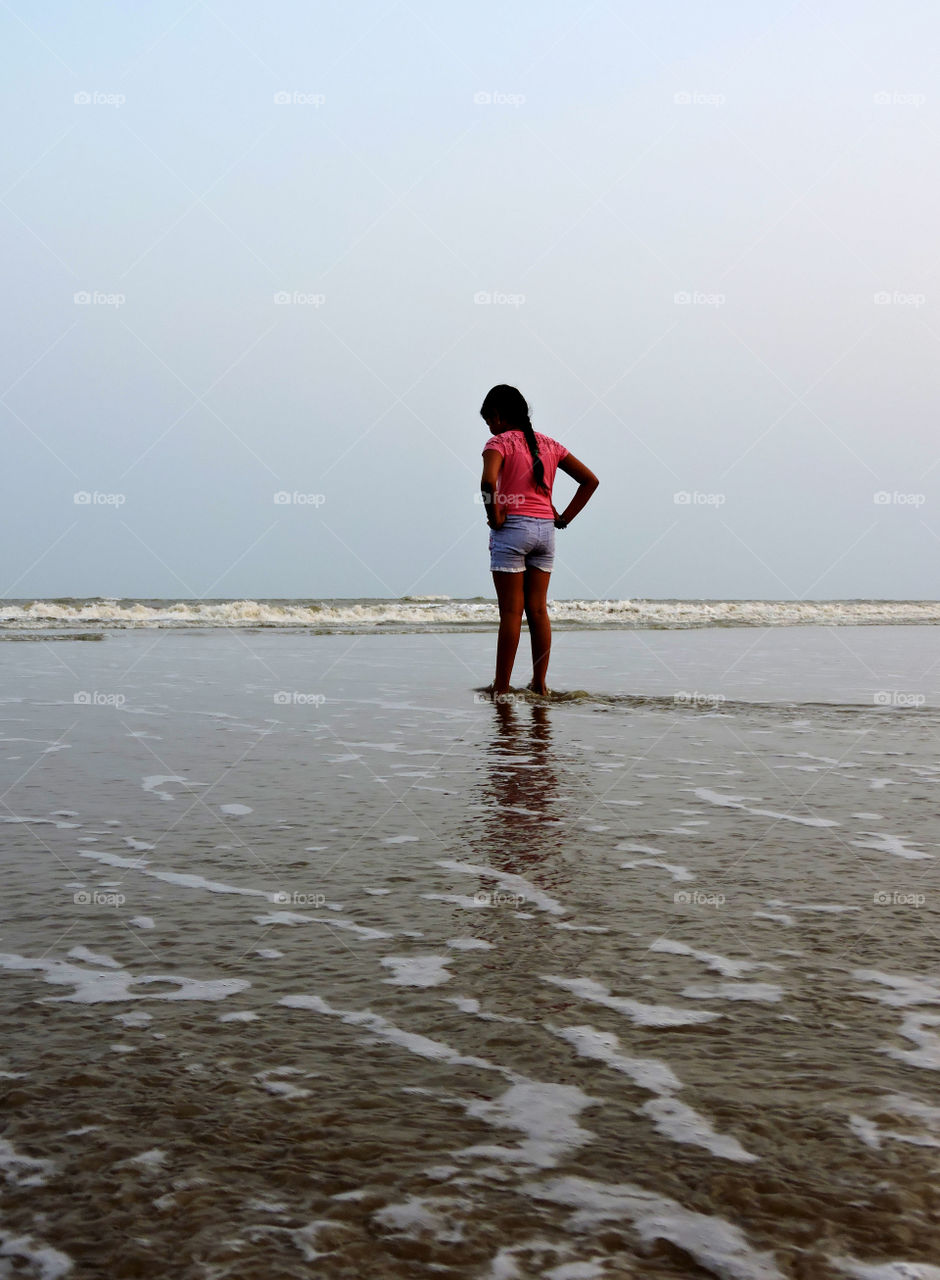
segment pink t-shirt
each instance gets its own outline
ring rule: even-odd
[[[549,494],[536,490],[533,472],[533,460],[522,429],[511,429],[491,436],[482,451],[497,450],[504,458],[497,481],[497,501],[509,515],[513,513],[540,518],[554,518],[550,495],[558,463],[569,453],[568,449],[557,441],[538,432],[534,432],[544,470],[544,478]]]

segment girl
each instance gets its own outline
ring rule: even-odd
[[[564,529],[588,501],[600,483],[596,476],[560,443],[533,430],[526,401],[516,388],[501,383],[489,391],[480,410],[493,438],[483,448],[482,496],[490,529],[489,542],[491,565],[500,613],[495,680],[490,690],[494,699],[508,692],[524,610],[530,633],[534,676],[528,688],[538,694],[547,695],[546,678],[552,640],[546,598],[554,554],[554,528]],[[550,499],[557,467],[576,480],[580,487],[561,516]]]

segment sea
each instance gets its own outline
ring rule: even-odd
[[[530,695],[528,640],[523,628],[510,697],[494,704],[495,602],[436,596],[385,600],[6,599],[0,619],[0,1278],[368,1279],[940,1280],[940,754],[940,601],[554,600],[549,697]]]

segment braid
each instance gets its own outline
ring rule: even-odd
[[[533,471],[536,488],[546,494],[550,492],[545,484],[544,473],[544,466],[539,454],[538,445],[530,419],[527,412],[524,424],[520,424],[533,461]]]
[[[504,384],[499,384],[491,389],[485,398],[479,414],[488,422],[497,417],[519,429],[523,432],[533,463],[533,473],[536,489],[546,494],[551,494],[545,482],[544,465],[539,454],[538,443],[530,420],[527,402],[517,388]]]

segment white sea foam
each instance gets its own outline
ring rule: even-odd
[[[141,999],[184,1000],[219,1000],[251,986],[246,979],[199,980],[173,974],[136,975],[125,969],[95,969],[45,957],[34,959],[7,953],[0,953],[0,969],[23,972],[40,971],[48,983],[74,986],[73,994],[47,998],[54,1002],[65,1001],[89,1004]],[[153,983],[174,984],[175,990],[142,993],[129,991],[130,986],[146,985]]]
[[[595,980],[584,978],[573,979],[552,975],[542,975],[542,980],[567,989],[579,997],[615,1010],[626,1015],[638,1026],[654,1026],[664,1028],[687,1026],[719,1019],[721,1015],[714,1012],[681,1010],[665,1005],[650,1005],[629,998],[613,996],[607,987]]]
[[[840,825],[836,820],[817,817],[808,817],[753,807],[745,803],[747,797],[721,794],[706,788],[694,788],[694,794],[700,799],[717,806],[738,809],[757,816],[769,817],[778,820],[783,820],[813,827],[832,827]]]
[[[879,984],[888,990],[873,989],[860,993],[869,998],[877,1000],[887,1005],[902,1007],[914,1004],[940,1002],[940,985],[915,977],[888,974],[874,969],[854,969],[851,975],[857,979]]]
[[[680,941],[667,938],[659,938],[649,945],[650,951],[691,957],[701,961],[709,968],[725,977],[738,978],[758,967],[755,962],[743,960],[733,960],[719,954],[697,949]]]
[[[655,1195],[631,1184],[606,1184],[571,1175],[542,1183],[529,1183],[524,1188],[533,1198],[567,1206],[574,1210],[569,1220],[570,1229],[592,1235],[603,1222],[629,1220],[642,1241],[666,1240],[686,1251],[703,1268],[726,1280],[784,1280],[772,1254],[752,1249],[740,1228],[724,1219],[688,1210],[674,1200]]]
[[[909,843],[903,837],[883,832],[864,832],[869,838],[865,840],[853,840],[849,842],[856,848],[870,849],[911,860],[933,859],[933,855],[911,847]]]
[[[494,880],[506,892],[524,897],[526,906],[530,904],[552,914],[565,915],[565,908],[553,898],[539,889],[522,876],[503,872],[491,867],[452,860],[439,860],[436,865],[446,869]]]
[[[13,1259],[22,1260],[30,1269],[30,1274],[37,1280],[59,1280],[72,1269],[72,1260],[69,1256],[50,1246],[37,1243],[31,1236],[23,1235],[15,1236],[0,1229],[0,1259]],[[3,1263],[2,1275],[13,1275]],[[27,1274],[20,1272],[17,1267],[17,1274]]]
[[[638,1087],[657,1094],[664,1094],[682,1088],[682,1084],[667,1063],[655,1058],[637,1058],[622,1054],[618,1037],[612,1033],[600,1031],[588,1025],[561,1027],[555,1033],[573,1045],[582,1056],[601,1061],[611,1068],[629,1076]]]
[[[432,1234],[438,1242],[456,1242],[464,1238],[461,1230],[453,1225],[447,1214],[448,1209],[469,1207],[468,1202],[451,1198],[429,1198],[409,1196],[404,1202],[385,1206],[371,1215],[374,1221],[387,1229],[413,1236],[425,1232]]]
[[[394,934],[378,929],[359,925],[352,921],[341,917],[330,917],[312,916],[297,912],[281,911],[262,916],[254,917],[255,922],[262,926],[281,924],[293,925],[305,923],[321,923],[340,930],[351,932],[366,940],[376,940],[392,938]]]
[[[577,1118],[582,1109],[603,1102],[570,1085],[521,1079],[494,1100],[469,1099],[462,1103],[468,1116],[480,1119],[496,1127],[518,1130],[527,1135],[518,1146],[508,1147],[481,1143],[464,1149],[456,1154],[479,1156],[545,1169],[553,1166],[570,1151],[592,1140],[594,1134],[578,1125]]]
[[[691,984],[682,990],[681,995],[686,998],[695,999],[718,999],[752,1001],[775,1003],[780,1001],[783,995],[783,989],[777,984],[754,982],[729,982],[710,984]]]
[[[6,1182],[16,1186],[41,1186],[55,1170],[55,1165],[52,1160],[30,1157],[18,1152],[10,1141],[0,1138],[0,1170]]]
[[[322,601],[291,603],[245,599],[229,601],[160,600],[151,602],[90,599],[67,602],[39,599],[26,604],[4,604],[0,610],[0,627],[34,630],[94,623],[98,628],[267,627],[365,630],[392,625],[424,627],[494,625],[499,621],[496,602],[437,597],[338,602]],[[677,601],[627,599],[619,600],[552,600],[548,606],[552,621],[590,627],[617,627],[651,629],[686,629],[716,626],[762,627],[800,625],[934,625],[940,622],[940,603],[933,601],[819,601],[785,600]]]
[[[940,1027],[940,1015],[918,1014],[909,1014],[903,1019],[898,1033],[918,1046],[917,1050],[902,1050],[889,1046],[885,1048],[885,1054],[909,1065],[935,1071],[940,1070],[940,1034],[927,1028]]]
[[[92,951],[84,946],[75,946],[67,953],[70,957],[82,960],[99,967],[116,968],[122,968],[119,962],[110,956]]]
[[[840,1268],[856,1280],[940,1280],[940,1267],[925,1263],[896,1261],[885,1263],[864,1263],[851,1257],[831,1258],[832,1264]]]
[[[142,778],[142,787],[145,792],[150,792],[167,801],[171,801],[178,798],[168,791],[162,790],[162,786],[169,782],[184,784],[188,787],[207,786],[207,783],[190,782],[187,778],[179,775],[149,775]]]
[[[383,957],[380,964],[393,971],[393,977],[382,980],[387,983],[422,988],[440,985],[448,981],[453,976],[446,967],[452,957],[435,955],[401,955]]]
[[[695,878],[688,868],[680,864],[673,864],[659,858],[648,857],[623,862],[619,865],[621,869],[634,869],[645,866],[659,867],[667,871],[675,882],[688,882]],[[645,846],[633,845],[625,843],[617,846],[617,850],[642,850]]]
[[[615,1035],[586,1026],[550,1029],[573,1045],[584,1056],[598,1060],[630,1077],[637,1086],[655,1094],[655,1098],[644,1105],[639,1111],[652,1119],[657,1130],[674,1141],[699,1146],[720,1157],[742,1162],[750,1162],[759,1158],[745,1150],[735,1138],[717,1133],[706,1119],[689,1106],[672,1096],[684,1086],[667,1064],[657,1059],[632,1058],[620,1052],[619,1040]]]
[[[752,1162],[758,1160],[757,1156],[749,1152],[732,1136],[716,1133],[710,1124],[696,1111],[671,1095],[666,1095],[649,1100],[642,1108],[642,1112],[651,1118],[657,1130],[677,1142],[703,1147],[715,1156],[740,1162]]]
[[[419,1034],[406,1031],[381,1016],[370,1011],[341,1010],[333,1007],[320,997],[299,994],[282,997],[278,1003],[289,1008],[296,1008],[337,1018],[348,1025],[361,1027],[377,1038],[388,1041],[418,1056],[447,1063],[451,1065],[467,1065],[495,1071],[503,1071],[500,1067],[483,1059],[462,1055],[445,1043]]]

